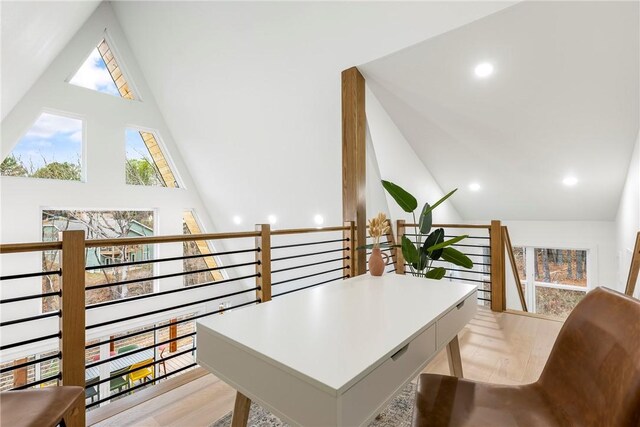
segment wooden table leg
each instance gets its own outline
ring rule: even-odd
[[[246,427],[247,425],[248,419],[251,403],[250,399],[239,392],[237,392],[236,395],[233,413],[232,418],[231,427]]]
[[[455,376],[459,378],[463,378],[463,372],[459,345],[458,336],[456,335],[446,346],[447,357],[451,375]]]

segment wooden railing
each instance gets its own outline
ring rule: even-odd
[[[366,260],[365,251],[357,251],[353,243],[358,231],[352,221],[336,227],[272,230],[269,225],[259,224],[255,230],[240,232],[86,240],[82,231],[61,232],[61,241],[0,245],[2,256],[27,256],[31,253],[59,251],[60,267],[51,271],[9,274],[2,277],[3,293],[1,302],[3,307],[29,302],[29,309],[41,311],[25,317],[23,311],[3,312],[1,356],[3,375],[12,371],[18,380],[12,388],[24,388],[53,383],[83,386],[97,395],[86,407],[94,408],[193,368],[197,365],[192,355],[197,351],[194,329],[186,328],[197,319],[254,304],[265,302],[283,295],[365,273],[354,261],[357,255]],[[504,284],[504,233],[499,220],[486,225],[435,224],[451,234],[465,230],[478,231],[460,245],[476,261],[478,269],[467,272],[448,265],[449,279],[468,281],[479,285],[481,303],[488,303],[493,310],[502,311],[505,305]],[[139,246],[153,245],[155,255],[152,259],[128,260],[114,264],[87,266],[86,253],[93,248]],[[122,372],[116,373],[111,368],[127,358],[149,354],[149,359],[125,375],[153,368],[150,381],[127,385],[122,389],[111,391],[111,382],[123,376]],[[138,267],[153,265],[150,275],[117,277],[101,283],[88,283],[86,274]],[[59,372],[48,377],[26,382],[24,372],[38,364],[58,359]],[[220,247],[198,255],[180,255],[176,244],[205,241]],[[384,239],[392,245],[411,233],[413,225],[399,221]],[[385,273],[406,274],[401,250],[391,247],[386,250],[394,262]],[[144,285],[153,287],[128,296],[121,292],[118,297],[95,297],[96,293]],[[183,276],[216,272],[223,278],[184,286]],[[41,306],[35,304],[38,298],[58,298],[60,309],[42,313]],[[60,289],[42,293],[42,276],[59,276]],[[203,264],[206,268],[185,270],[184,259],[201,259],[211,257],[217,262]],[[152,342],[125,353],[116,353],[118,345],[146,340],[152,333]],[[40,292],[26,295],[10,281],[31,280],[30,286]],[[169,372],[166,365],[188,356],[192,357],[184,364]],[[37,255],[28,262],[36,270],[43,265]],[[89,371],[95,373],[88,385],[85,376]],[[162,356],[161,347],[169,349],[169,356]],[[24,335],[25,324],[32,326]],[[32,357],[45,352],[47,357]],[[7,270],[19,269],[17,264]],[[220,303],[235,302],[230,306]]]
[[[625,293],[630,296],[633,296],[634,294],[640,273],[640,232],[637,232],[636,239],[631,261],[630,267],[625,289]]]
[[[352,262],[355,252],[353,241],[356,231],[353,223],[335,227],[271,230],[270,225],[257,225],[255,231],[89,240],[84,240],[84,231],[66,231],[61,234],[61,241],[11,244],[0,244],[0,252],[3,256],[2,297],[3,316],[2,320],[1,373],[7,375],[13,372],[13,386],[5,388],[20,389],[50,384],[79,385],[93,391],[98,397],[88,403],[87,408],[96,407],[196,366],[195,361],[168,373],[166,366],[170,361],[197,351],[194,331],[177,332],[186,324],[203,317],[223,313],[228,310],[268,301],[279,296],[360,274]],[[233,246],[228,250],[215,250],[201,255],[156,257],[152,259],[128,260],[121,263],[87,266],[86,253],[93,248],[153,245],[157,247],[170,246],[167,252],[174,255],[179,248],[170,245],[196,241],[212,242]],[[112,373],[110,367],[126,358],[151,353],[150,362],[136,365],[136,369],[127,371],[126,375],[153,368],[152,380],[148,383],[130,384],[112,393],[110,387],[111,381],[124,377],[122,373]],[[96,284],[87,282],[85,274],[108,270],[135,268],[143,265],[154,265],[152,276],[127,277]],[[142,284],[152,283],[153,290],[117,299],[107,298],[91,301],[95,293]],[[224,272],[224,278],[186,286],[175,281],[172,286],[160,286],[167,281],[180,279],[185,275]],[[215,266],[194,270],[170,271],[186,258],[216,257]],[[116,344],[138,339],[153,333],[154,343],[121,354],[114,353]],[[58,367],[56,374],[34,380],[27,380],[27,372],[44,363],[56,360]],[[42,254],[57,250],[60,266],[52,271],[38,271],[42,266]],[[43,292],[41,279],[46,276],[56,277],[60,288],[52,292]],[[38,301],[57,297],[60,309],[44,312]],[[159,358],[158,349],[162,346],[173,346],[168,357]],[[84,373],[89,370],[99,372],[95,380],[87,384]],[[174,344],[191,340],[194,344],[181,352]],[[23,262],[12,262],[7,256],[27,257]],[[232,306],[211,306],[226,301],[236,301]],[[168,339],[155,340],[159,334],[168,331]],[[25,280],[29,280],[30,293],[25,295]],[[87,354],[98,351],[93,359],[89,360]],[[25,304],[33,313],[25,316]],[[158,375],[162,363],[165,367],[163,374]],[[33,268],[34,273],[23,273],[28,268]],[[252,243],[243,246],[239,243],[248,241]],[[46,357],[32,356],[45,353]]]

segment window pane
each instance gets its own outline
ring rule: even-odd
[[[535,296],[536,298],[536,313],[562,318],[566,318],[578,303],[586,294],[585,292],[572,290],[551,288],[540,286],[536,286]]]
[[[0,166],[0,171],[3,176],[11,176],[81,181],[81,162],[83,127],[82,120],[47,113],[43,113],[11,152],[9,156],[5,158]]]
[[[587,267],[586,263],[587,257],[587,252],[583,250],[549,249],[535,248],[535,280],[541,282],[587,287]]]
[[[187,241],[183,243],[183,252],[184,256],[193,256],[195,257],[183,260],[183,267],[184,271],[208,270],[216,268],[217,264],[214,257],[198,257],[198,255],[210,254],[211,251],[206,241]],[[210,270],[183,276],[183,283],[186,286],[224,279],[219,270]],[[185,211],[183,214],[183,234],[187,235],[192,234],[202,234],[202,231],[192,211]]]
[[[42,229],[44,241],[58,240],[58,232],[70,230],[83,230],[87,239],[96,239],[153,236],[154,211],[63,211],[47,210],[42,213]],[[153,258],[153,245],[131,245],[88,248],[86,252],[86,267],[107,266],[135,260],[141,261]],[[92,269],[85,273],[86,287],[135,279],[142,279],[153,276],[153,264],[142,264],[132,266]],[[150,280],[86,291],[86,305],[153,292],[153,281]],[[60,268],[59,251],[44,251],[43,256],[43,270],[56,270]],[[59,290],[59,276],[43,276],[42,287],[45,293]],[[43,301],[43,312],[59,309],[59,297],[45,297]]]
[[[140,131],[135,129],[126,129],[126,183],[132,185],[156,186],[177,188],[179,187],[175,177],[153,133]]]
[[[518,272],[520,278],[522,282],[526,280],[526,264],[525,247],[514,247],[513,249],[516,265]]]

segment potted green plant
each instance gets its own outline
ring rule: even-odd
[[[443,260],[458,266],[469,269],[473,268],[473,263],[469,257],[451,246],[469,236],[463,235],[446,240],[443,227],[432,230],[433,219],[432,214],[433,210],[454,194],[457,189],[450,192],[432,205],[425,203],[419,215],[419,221],[417,221],[416,214],[418,203],[415,197],[399,186],[391,182],[382,180],[382,185],[404,212],[411,213],[413,218],[416,241],[411,240],[407,236],[403,236],[399,245],[405,260],[409,265],[411,273],[415,276],[439,280],[445,276],[446,268],[432,265],[434,261]]]

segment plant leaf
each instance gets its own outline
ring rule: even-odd
[[[395,184],[388,181],[382,180],[382,184],[385,189],[394,199],[398,204],[405,212],[410,213],[414,211],[418,206],[416,198],[399,186]]]
[[[416,247],[412,241],[405,236],[402,236],[402,253],[407,263],[412,264],[417,264],[419,260],[419,256],[418,251]]]
[[[427,272],[425,276],[427,278],[438,280],[442,279],[446,273],[446,270],[442,267],[436,267]]]
[[[448,240],[442,242],[427,248],[427,251],[432,252],[439,249],[449,246],[458,242],[468,237],[468,235],[461,235]]]
[[[468,257],[459,251],[453,248],[448,247],[443,249],[442,256],[443,259],[453,264],[469,269],[473,268],[473,261]]]
[[[433,205],[430,208],[426,213],[430,213],[431,212],[442,203],[454,194],[457,190],[457,188],[456,188],[444,196]],[[425,214],[425,212],[422,213]]]
[[[432,217],[431,206],[426,202],[420,215],[419,224],[420,232],[423,234],[429,234],[432,226]]]
[[[428,236],[424,243],[423,247],[423,251],[428,254],[430,259],[437,260],[440,258],[442,252],[441,250],[437,250],[430,252],[429,248],[435,245],[444,241],[444,237],[445,233],[443,227],[435,230]]]

